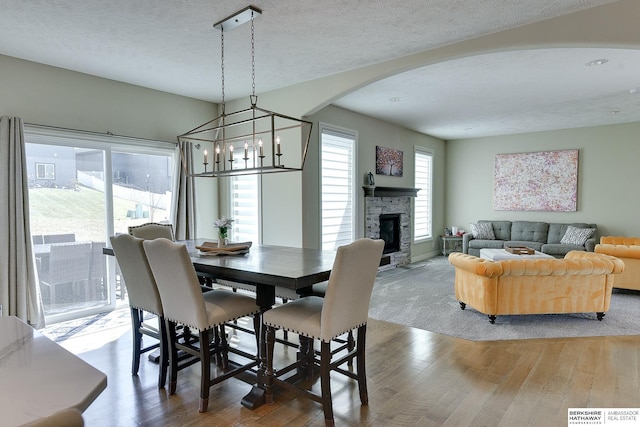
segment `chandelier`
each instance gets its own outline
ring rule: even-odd
[[[255,89],[255,52],[254,19],[262,14],[261,10],[253,6],[248,7],[214,24],[214,28],[220,30],[221,38],[221,86],[222,90],[221,115],[179,136],[178,140],[183,166],[188,176],[205,177],[299,171],[303,170],[313,123],[258,107]],[[251,21],[251,63],[252,91],[249,108],[231,113],[225,111],[224,35],[226,30],[230,30]]]

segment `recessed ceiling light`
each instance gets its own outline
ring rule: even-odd
[[[403,99],[399,97],[393,97],[388,100],[391,102],[401,102]]]
[[[609,112],[611,113],[610,114],[614,115],[620,113],[620,111],[618,110],[613,110]]]
[[[608,62],[608,59],[606,59],[602,58],[604,59],[599,59],[593,60],[585,64],[588,66],[595,66],[602,65]]]

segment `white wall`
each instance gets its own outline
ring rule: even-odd
[[[434,193],[433,197],[434,211],[434,232],[436,240],[412,246],[412,256],[414,260],[431,255],[438,250],[439,243],[437,237],[444,228],[444,213],[445,187],[444,183],[445,145],[443,141],[401,127],[333,106],[330,106],[307,118],[314,123],[311,147],[303,174],[304,247],[320,247],[319,214],[320,210],[319,199],[319,122],[358,132],[357,171],[357,199],[358,237],[364,237],[364,190],[360,187],[364,186],[364,175],[371,170],[375,176],[376,186],[414,188],[414,146],[429,148],[434,151]],[[402,177],[375,175],[375,146],[380,146],[403,150],[404,172]]]
[[[483,219],[526,220],[552,222],[585,222],[598,224],[598,235],[617,235],[640,236],[640,194],[637,170],[640,159],[640,122],[620,125],[603,126],[453,141],[446,142],[446,177],[447,187],[446,212],[447,224],[469,230],[468,223]],[[533,152],[566,149],[579,149],[578,186],[578,204],[576,212],[514,212],[493,210],[493,172],[495,155],[505,153]]]
[[[0,115],[20,117],[27,123],[104,133],[109,132],[118,135],[164,141],[175,143],[177,136],[216,116],[216,104],[209,103],[101,78],[0,55]],[[216,193],[211,179],[197,184],[199,222],[197,226],[203,235],[214,235],[213,222],[217,214],[215,198],[208,195]]]

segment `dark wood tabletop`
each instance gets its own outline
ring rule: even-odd
[[[276,246],[252,245],[248,253],[239,255],[200,255],[195,247],[207,240],[205,238],[182,242],[186,244],[196,270],[201,272],[208,273],[219,279],[235,281],[255,285],[279,286],[298,290],[328,280],[335,258],[336,252],[323,250]]]

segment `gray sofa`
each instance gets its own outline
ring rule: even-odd
[[[463,253],[479,256],[481,248],[503,248],[507,246],[525,246],[561,259],[571,250],[579,250],[593,252],[598,240],[596,224],[578,223],[554,223],[523,221],[492,221],[482,220],[477,223],[491,223],[495,236],[494,240],[475,239],[470,232],[463,235]],[[569,225],[578,228],[592,228],[596,229],[591,237],[587,239],[584,245],[562,244],[561,241]]]

